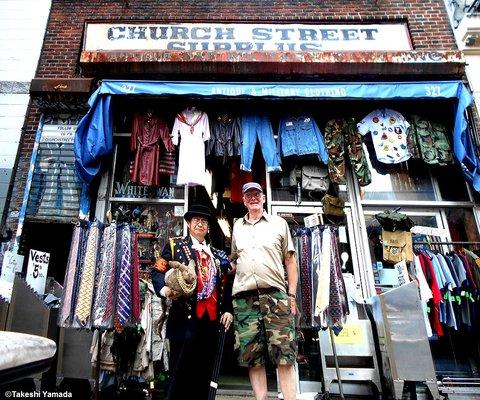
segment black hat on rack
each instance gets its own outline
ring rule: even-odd
[[[189,222],[194,216],[206,218],[211,224],[213,217],[208,207],[203,205],[195,204],[190,207],[188,211],[184,214],[184,219]]]

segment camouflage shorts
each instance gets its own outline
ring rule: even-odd
[[[268,359],[274,365],[294,364],[296,357],[297,348],[295,338],[294,320],[290,310],[288,298],[284,292],[274,291],[263,294],[253,294],[246,296],[241,296],[233,299],[235,335],[235,348],[239,350],[239,362],[241,366],[251,367],[265,365]]]

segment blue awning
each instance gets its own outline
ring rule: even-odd
[[[78,125],[75,142],[76,168],[81,179],[88,184],[101,172],[102,160],[111,153],[113,146],[112,135],[113,123],[111,105],[111,96],[134,95],[192,95],[210,97],[247,97],[327,99],[344,100],[378,100],[449,99],[458,99],[453,135],[455,155],[462,167],[463,172],[467,180],[472,183],[475,190],[480,191],[480,178],[477,173],[477,167],[480,163],[476,155],[475,149],[467,130],[466,109],[473,101],[472,95],[461,81],[392,82],[342,83],[248,83],[182,82],[127,81],[105,80],[89,99],[90,109]]]

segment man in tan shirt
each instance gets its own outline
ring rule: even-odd
[[[236,344],[239,349],[239,364],[249,368],[249,376],[256,400],[267,400],[267,382],[265,366],[267,359],[277,366],[281,391],[285,400],[295,400],[296,390],[294,367],[297,351],[294,332],[294,316],[296,312],[296,300],[295,296],[298,277],[293,243],[287,222],[283,218],[270,215],[264,211],[265,196],[260,185],[251,181],[243,186],[243,201],[248,210],[246,215],[235,223],[232,236],[232,256],[235,261],[236,274],[232,290]]]

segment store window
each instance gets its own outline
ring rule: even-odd
[[[457,208],[450,208],[445,210],[446,217],[449,231],[451,236],[452,242],[468,242],[462,245],[467,247],[474,250],[480,249],[480,245],[474,242],[480,243],[480,238],[477,227],[477,223],[471,208]]]
[[[384,210],[376,210],[378,211],[369,210],[364,213],[365,222],[369,247],[369,251],[371,259],[376,291],[380,293],[393,288],[399,286],[398,272],[394,267],[393,263],[388,263],[384,261],[382,238],[382,228],[374,215]],[[402,213],[406,213],[416,225],[434,228],[442,228],[442,217],[440,212],[414,211],[407,211],[401,210]]]
[[[432,175],[437,182],[441,198],[444,201],[471,201],[467,185],[458,165],[453,165],[449,168],[444,168],[440,167],[432,170]]]
[[[434,186],[428,169],[418,161],[413,160],[399,164],[384,164],[376,163],[374,167],[370,169],[372,174],[372,183],[362,188],[362,200],[435,200],[435,195]]]
[[[111,198],[114,202],[117,199],[139,199],[136,201],[167,200],[183,200],[185,196],[184,186],[179,186],[175,185],[176,179],[176,175],[161,175],[159,181],[159,185],[146,185],[132,182],[131,177],[131,173],[133,166],[133,153],[130,147],[130,132],[120,132],[115,135],[116,143],[115,164],[111,194]]]

